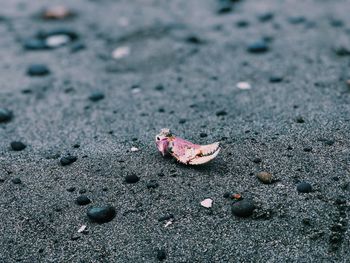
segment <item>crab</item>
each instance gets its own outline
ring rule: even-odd
[[[171,154],[175,158],[181,163],[188,165],[197,165],[206,163],[214,159],[218,154],[220,150],[219,142],[207,145],[200,145],[192,143],[174,135],[169,129],[165,128],[155,137],[157,147],[161,154],[164,156]]]

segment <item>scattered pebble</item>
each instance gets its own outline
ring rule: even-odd
[[[112,53],[112,57],[115,59],[121,59],[129,55],[130,53],[130,48],[127,46],[123,46],[116,48]]]
[[[202,40],[198,37],[194,35],[190,35],[192,36],[188,36],[186,39],[186,42],[193,44],[201,44],[202,42]]]
[[[160,261],[164,261],[166,258],[166,253],[165,249],[158,249],[157,252],[157,259]]]
[[[154,189],[158,187],[159,187],[159,185],[157,181],[153,180],[151,180],[151,181],[146,184],[148,185],[146,185],[148,189]]]
[[[258,18],[260,22],[267,22],[273,19],[274,18],[274,14],[271,12],[268,12],[258,15]]]
[[[74,163],[77,159],[77,157],[75,156],[68,155],[63,157],[60,160],[61,165],[64,166]]]
[[[272,174],[264,171],[263,172],[259,172],[257,175],[258,179],[265,184],[270,184],[272,181]]]
[[[239,201],[234,203],[232,206],[232,213],[237,216],[240,217],[246,217],[251,216],[255,208],[253,201],[246,199],[243,200]]]
[[[247,82],[238,82],[236,85],[237,88],[242,90],[246,90],[251,89],[251,85]]]
[[[42,64],[33,64],[29,66],[27,70],[27,74],[30,76],[44,76],[50,74],[50,70],[49,69],[46,65]]]
[[[298,123],[305,123],[305,119],[304,121],[303,117],[299,116],[294,120]]]
[[[86,195],[82,195],[78,197],[77,196],[76,203],[79,205],[83,205],[81,206],[86,205],[92,202],[91,201]]]
[[[242,199],[242,195],[238,193],[233,194],[231,195],[231,199],[240,200]]]
[[[254,42],[252,43],[247,46],[247,51],[251,53],[263,53],[268,51],[269,49],[267,44],[266,41],[260,40],[256,42]]]
[[[105,96],[103,92],[99,91],[95,91],[91,93],[89,97],[90,100],[94,102],[96,102],[100,100],[104,99]]]
[[[207,208],[211,208],[212,206],[213,200],[209,198],[207,199],[206,199],[200,202],[202,203],[200,203],[203,207]]]
[[[223,116],[227,115],[227,112],[225,110],[221,110],[221,111],[216,112],[216,116]]]
[[[82,42],[75,42],[77,43],[73,43],[71,46],[71,49],[70,49],[72,53],[74,53],[82,50],[86,48],[86,45]]]
[[[70,187],[66,189],[68,190],[66,191],[70,192],[74,192],[76,189],[76,187]]]
[[[207,134],[203,132],[201,132],[200,135],[201,138],[203,138],[207,137]]]
[[[13,115],[12,112],[6,109],[2,108],[0,108],[0,123],[3,123],[8,122],[12,119]]]
[[[14,178],[11,180],[13,184],[21,184],[21,179],[19,178]]]
[[[45,44],[50,48],[56,48],[64,45],[70,42],[70,37],[66,35],[53,35],[55,36],[51,36],[45,39]]]
[[[325,142],[324,143],[329,146],[332,146],[335,142],[335,140],[325,140]]]
[[[283,77],[278,75],[271,75],[269,79],[270,83],[278,83],[283,81]]]
[[[236,22],[236,26],[241,28],[249,26],[249,22],[245,20],[240,20]]]
[[[140,179],[136,174],[129,174],[131,175],[127,175],[125,178],[125,182],[131,184],[137,183]]]
[[[158,219],[159,222],[170,220],[174,219],[174,215],[173,214],[169,214],[164,216],[163,216],[159,218]]]
[[[23,143],[19,141],[14,141],[10,143],[10,145],[12,149],[12,150],[16,151],[20,151],[26,148],[26,145]]]
[[[254,158],[252,161],[255,163],[261,163],[262,161],[262,159],[260,158]]]
[[[82,225],[78,230],[78,233],[82,233],[86,231],[87,227],[86,225]]]
[[[232,5],[229,0],[220,0],[218,3],[217,14],[226,14],[232,11]]]
[[[297,191],[303,193],[309,193],[312,191],[312,187],[311,184],[310,184],[306,182],[302,182],[298,184],[297,187]]]
[[[87,215],[90,220],[94,222],[101,223],[105,223],[110,221],[115,217],[116,213],[116,212],[115,208],[109,205],[108,206],[98,207],[94,207],[90,208],[87,212]]]
[[[165,228],[172,224],[173,223],[172,219],[168,221],[167,221],[165,225],[164,226]]]
[[[131,149],[131,152],[136,152],[140,150],[136,147],[131,147],[130,151]]]
[[[163,91],[164,90],[164,86],[162,84],[158,84],[160,85],[155,86],[155,90],[159,91]]]
[[[303,150],[306,152],[312,152],[312,147],[305,147]]]
[[[42,14],[42,18],[50,20],[50,19],[55,20],[60,20],[73,17],[76,14],[66,7],[61,5],[56,5],[58,6],[53,6],[48,8],[44,10]]]

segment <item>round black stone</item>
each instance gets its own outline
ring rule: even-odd
[[[72,156],[68,155],[69,156],[62,157],[60,160],[61,165],[64,166],[68,165],[75,162],[77,159],[77,157],[76,156]]]
[[[77,196],[76,203],[79,205],[86,205],[92,202],[91,201],[86,195],[82,195],[78,197]]]
[[[303,150],[306,152],[311,152],[312,151],[312,147],[305,147]]]
[[[157,254],[157,259],[160,261],[162,261],[166,259],[166,251],[163,249],[158,249]]]
[[[66,191],[70,192],[74,192],[76,189],[76,187],[70,187],[66,189],[68,190]]]
[[[16,151],[20,151],[26,148],[26,145],[23,143],[19,141],[14,141],[10,143],[10,145],[12,149],[12,150]]]
[[[129,174],[131,175],[127,175],[125,178],[125,182],[131,184],[136,183],[141,179],[135,174]]]
[[[262,161],[262,159],[260,158],[254,158],[253,161],[255,163],[261,163]]]
[[[94,93],[93,91],[89,97],[90,100],[94,102],[96,102],[100,100],[104,99],[105,96],[104,93],[103,93],[99,91],[94,91]]]
[[[200,137],[203,138],[207,137],[207,134],[203,132],[201,134],[200,132]]]
[[[277,83],[283,81],[283,77],[282,76],[274,75],[270,77],[269,80],[271,83]]]
[[[258,41],[248,45],[247,50],[248,52],[253,53],[262,53],[267,52],[269,48],[268,47],[267,43],[265,41],[261,40],[259,41]]]
[[[240,217],[248,217],[248,216],[252,215],[253,211],[254,211],[255,207],[254,203],[251,200],[245,199],[241,201],[239,201],[237,202],[232,205],[232,213],[237,216]]]
[[[0,108],[0,123],[4,123],[10,121],[12,118],[13,117],[12,112],[6,109],[2,108]]]
[[[114,207],[107,205],[109,206],[97,207],[93,207],[89,209],[88,208],[87,215],[88,217],[91,221],[99,223],[105,223],[110,221],[115,217],[116,213],[116,211]]]
[[[21,184],[21,179],[19,178],[13,178],[12,181],[13,184]]]
[[[297,187],[297,191],[303,193],[309,193],[312,191],[312,187],[311,184],[310,184],[306,182],[302,182],[298,184]]]
[[[227,115],[227,112],[225,110],[221,110],[221,111],[216,112],[216,116],[223,116]]]
[[[296,122],[299,123],[305,123],[305,119],[304,121],[303,117],[299,116],[296,118]]]
[[[49,69],[46,65],[42,64],[33,64],[29,66],[27,70],[27,74],[30,76],[44,76],[50,74],[50,70]]]

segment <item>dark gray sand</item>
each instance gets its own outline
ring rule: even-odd
[[[12,111],[13,116],[0,124],[0,262],[157,262],[162,259],[166,262],[350,262],[349,204],[350,178],[350,90],[346,83],[349,78],[350,30],[349,1],[343,0],[263,0],[242,0],[231,4],[213,0],[132,1],[88,0],[61,1],[77,13],[76,17],[62,21],[44,21],[36,16],[43,8],[52,5],[52,1],[1,0],[0,19],[0,108]],[[220,141],[223,149],[213,162],[197,168],[180,165],[170,158],[162,158],[155,148],[154,137],[165,126],[184,138],[203,144]],[[42,43],[32,42],[39,30],[58,30],[69,35],[69,43],[62,47],[48,50],[26,50]],[[242,219],[232,214],[233,199],[223,197],[226,192],[241,194],[244,200],[253,200],[256,208],[251,216]],[[115,216],[111,221],[101,224],[91,222],[87,216],[88,208],[108,206],[115,207]],[[264,184],[256,175],[263,171],[273,174],[273,183]],[[309,182],[313,190],[308,193],[297,192],[299,182]],[[10,148],[13,141],[22,142],[26,147],[18,152]],[[76,201],[79,195],[85,195],[92,203],[80,206]],[[204,208],[199,203],[206,198],[214,199],[212,208]],[[125,176],[135,174],[140,178],[136,183],[126,183]],[[244,90],[237,88],[237,82],[248,82],[252,88]],[[111,53],[118,47],[123,47],[117,55],[126,57],[113,59]],[[78,234],[81,225],[86,225],[88,229]],[[137,147],[140,151],[132,152],[130,147]],[[36,74],[27,73],[30,67]]]

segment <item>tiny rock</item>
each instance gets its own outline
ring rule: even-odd
[[[12,149],[12,150],[16,151],[20,151],[26,148],[26,145],[23,143],[19,141],[13,141],[13,143],[12,141],[10,145]]]
[[[251,85],[247,82],[238,82],[236,85],[237,88],[242,90],[246,90],[251,89]]]
[[[271,174],[267,172],[263,171],[264,172],[259,172],[257,175],[258,179],[265,184],[270,184],[272,181],[272,174]]]
[[[94,222],[101,223],[105,223],[110,221],[115,217],[116,213],[116,211],[114,207],[108,205],[106,206],[98,207],[94,207],[90,208],[87,212],[87,215],[90,220]]]
[[[232,205],[232,213],[237,216],[240,217],[246,217],[251,216],[255,208],[253,201],[246,199],[237,202]]]
[[[12,112],[6,109],[2,108],[0,108],[0,123],[2,123],[9,122],[12,118]]]
[[[136,147],[131,147],[130,151],[131,149],[131,152],[136,152],[140,150]]]
[[[68,18],[74,16],[74,13],[66,7],[62,5],[56,5],[58,6],[53,6],[48,8],[44,10],[42,16],[44,19],[48,19],[57,20]]]
[[[304,182],[302,182],[298,184],[297,187],[297,191],[303,193],[310,193],[312,191],[312,187],[310,183]]]
[[[119,47],[115,49],[112,53],[112,57],[115,59],[121,59],[129,55],[130,53],[130,48],[127,46],[121,46],[123,47]]]
[[[211,208],[212,206],[213,200],[209,198],[204,200],[200,203],[203,207],[207,208]]]

